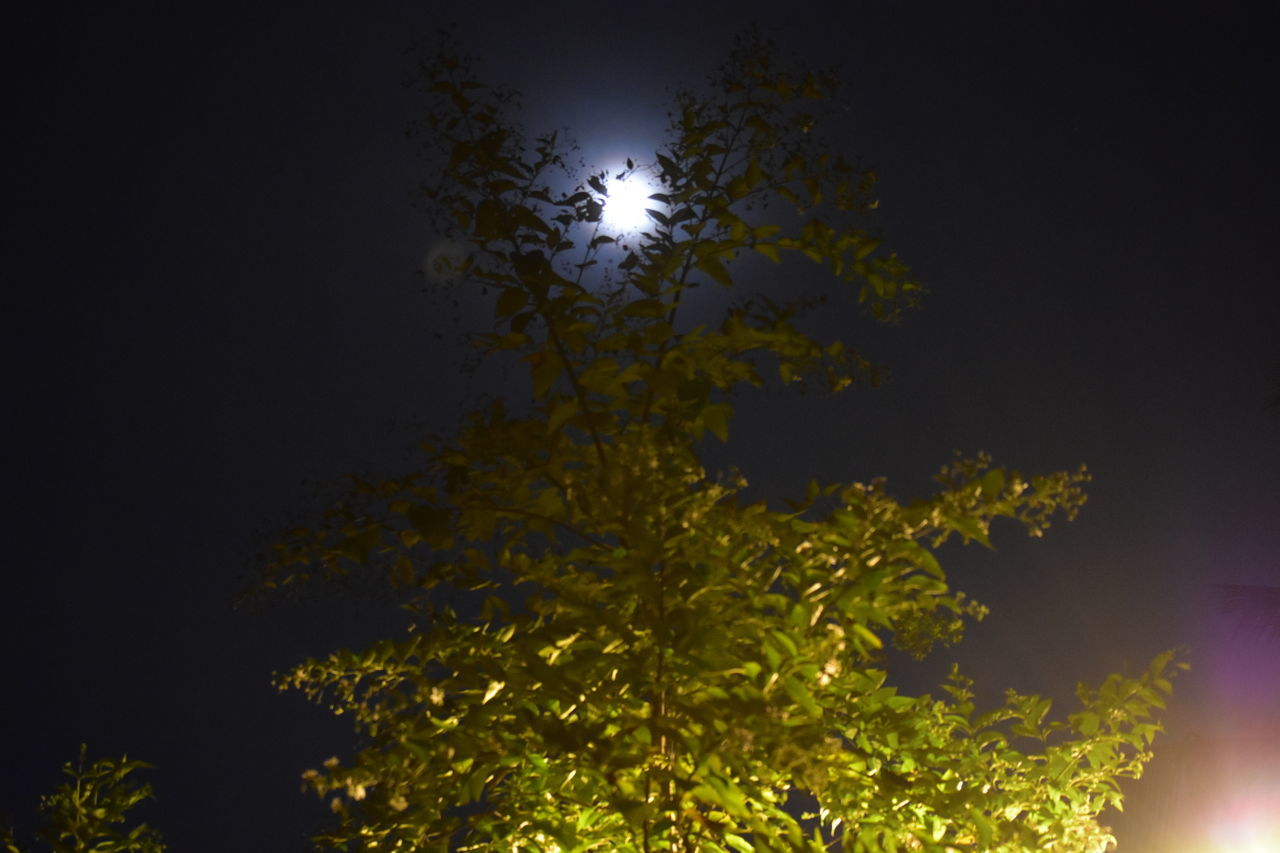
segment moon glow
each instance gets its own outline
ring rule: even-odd
[[[637,170],[633,170],[607,183],[608,195],[604,201],[603,221],[606,227],[620,233],[641,231],[651,223],[649,216],[645,213],[646,209],[661,209],[661,204],[648,198],[660,189],[648,180],[647,176]]]

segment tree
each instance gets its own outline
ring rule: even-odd
[[[294,530],[276,545],[264,577],[269,588],[368,571],[404,591],[417,630],[303,664],[278,678],[281,689],[295,688],[351,717],[362,746],[350,762],[332,758],[303,776],[339,817],[319,840],[335,849],[614,851],[887,850],[1103,850],[1111,839],[1096,817],[1122,800],[1117,780],[1142,772],[1175,664],[1166,653],[1135,679],[1112,674],[1097,689],[1079,686],[1080,709],[1051,720],[1049,699],[1009,692],[1002,706],[979,712],[970,680],[955,669],[936,695],[904,695],[889,678],[886,641],[917,656],[960,637],[964,619],[984,610],[950,587],[935,552],[949,538],[988,545],[991,522],[1007,517],[1038,537],[1058,512],[1071,518],[1083,501],[1084,471],[1025,477],[980,455],[943,466],[935,496],[903,505],[881,483],[818,483],[785,510],[746,499],[740,474],[704,471],[698,455],[704,441],[726,439],[739,387],[815,380],[833,392],[875,377],[870,362],[840,341],[820,341],[804,330],[805,297],[740,293],[711,326],[687,322],[689,292],[704,284],[743,289],[730,264],[745,255],[764,256],[789,276],[806,260],[852,286],[872,319],[893,322],[923,291],[868,230],[874,176],[826,148],[815,131],[834,93],[834,78],[785,66],[756,36],[745,37],[705,94],[677,95],[668,145],[655,154],[649,230],[637,235],[610,234],[603,215],[617,182],[640,179],[644,165],[558,188],[566,153],[553,133],[526,145],[510,117],[517,96],[482,84],[448,38],[424,56],[421,72],[433,104],[420,130],[436,170],[422,197],[456,250],[441,255],[441,286],[482,288],[493,301],[494,329],[474,339],[482,356],[528,365],[528,400],[502,399],[471,415],[454,440],[426,445],[422,468],[378,483],[354,480],[349,495],[313,526]]]
[[[78,763],[65,763],[63,773],[71,778],[51,795],[41,798],[41,812],[46,822],[38,835],[52,853],[163,853],[166,847],[157,831],[144,822],[127,829],[118,826],[128,821],[128,812],[153,795],[150,784],[134,785],[128,777],[149,765],[123,756],[118,759],[100,759],[85,767],[87,747],[82,744]],[[7,853],[22,853],[12,831],[0,830],[0,842]]]

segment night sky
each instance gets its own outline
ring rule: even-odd
[[[307,656],[388,634],[404,620],[376,598],[331,590],[311,602],[233,610],[263,535],[315,506],[314,487],[355,471],[394,473],[425,426],[447,430],[481,389],[459,371],[455,316],[424,294],[419,268],[433,236],[408,197],[425,170],[403,132],[421,106],[405,49],[451,20],[489,78],[524,90],[528,131],[571,128],[588,164],[650,159],[666,125],[667,87],[701,82],[751,20],[795,57],[841,69],[851,107],[830,134],[878,171],[882,234],[931,290],[922,309],[888,330],[856,316],[827,316],[827,327],[891,370],[888,384],[831,398],[776,392],[742,398],[729,445],[707,449],[713,465],[738,464],[761,496],[795,495],[807,480],[887,478],[898,496],[920,494],[953,450],[984,451],[1028,474],[1087,464],[1095,478],[1082,516],[1037,540],[997,528],[997,551],[947,549],[953,581],[993,609],[960,647],[899,682],[922,691],[955,658],[996,696],[1006,685],[1068,698],[1074,683],[1141,666],[1167,647],[1187,644],[1194,669],[1178,682],[1150,779],[1136,785],[1127,827],[1137,851],[1156,822],[1199,832],[1234,802],[1280,802],[1280,641],[1238,624],[1214,602],[1213,583],[1280,583],[1280,311],[1277,23],[1226,3],[1200,15],[1154,5],[1128,11],[1033,4],[650,4],[435,4],[206,6],[18,3],[4,11],[5,271],[5,575],[0,640],[9,663],[0,687],[0,815],[29,830],[37,803],[84,740],[94,756],[128,754],[151,762],[159,800],[145,811],[177,851],[298,850],[328,811],[299,787],[299,773],[352,743],[348,728],[299,696],[276,694],[270,676]],[[783,288],[800,267],[757,267]]]

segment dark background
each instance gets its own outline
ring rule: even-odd
[[[457,369],[454,320],[426,295],[417,271],[433,237],[408,195],[424,172],[403,132],[420,106],[405,48],[452,19],[491,79],[524,89],[528,130],[573,129],[588,163],[650,158],[665,126],[666,86],[698,83],[751,20],[794,56],[842,69],[852,109],[832,134],[877,169],[884,235],[932,290],[924,309],[888,331],[851,316],[841,334],[893,371],[889,384],[832,398],[774,393],[743,400],[729,447],[708,449],[713,462],[736,461],[763,495],[793,494],[809,479],[888,477],[899,495],[919,493],[954,449],[988,452],[1030,473],[1087,463],[1096,477],[1082,517],[1038,542],[1001,529],[996,552],[948,551],[955,581],[994,610],[961,647],[903,683],[918,688],[956,656],[994,697],[1005,685],[1067,697],[1074,682],[1141,665],[1166,647],[1188,644],[1194,669],[1179,682],[1151,777],[1134,786],[1121,849],[1174,849],[1154,837],[1220,834],[1223,816],[1280,802],[1276,721],[1280,714],[1280,645],[1215,605],[1212,583],[1280,583],[1280,406],[1280,311],[1277,307],[1277,21],[1226,3],[1199,14],[1155,5],[1025,8],[1033,4],[543,4],[535,9],[475,2],[253,8],[231,4],[10,5],[4,14],[6,514],[0,642],[9,663],[0,682],[0,811],[24,830],[83,740],[93,756],[127,754],[152,761],[159,800],[147,810],[177,851],[298,850],[327,812],[299,789],[298,773],[351,744],[347,728],[298,696],[275,694],[270,675],[306,657],[393,631],[397,618],[376,602],[330,593],[309,604],[234,611],[258,537],[316,504],[311,486],[353,470],[394,471],[415,440],[415,424],[449,428],[477,387]]]

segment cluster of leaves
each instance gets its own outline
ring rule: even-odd
[[[166,847],[157,831],[144,822],[127,829],[123,826],[128,820],[127,813],[152,795],[150,784],[134,785],[129,775],[150,765],[123,757],[119,759],[99,759],[86,767],[86,747],[82,745],[78,762],[65,764],[62,772],[71,778],[53,794],[41,798],[41,811],[45,824],[38,835],[52,853],[163,853]],[[7,853],[23,853],[12,833],[0,830],[0,842]]]
[[[825,150],[813,132],[834,80],[784,67],[759,39],[746,38],[713,82],[710,96],[679,95],[668,145],[655,156],[659,180],[649,230],[627,243],[603,227],[607,174],[558,192],[548,176],[564,164],[553,135],[526,146],[507,114],[513,96],[484,86],[448,42],[425,58],[422,72],[434,104],[424,126],[438,153],[438,175],[423,193],[458,246],[452,280],[487,287],[494,300],[494,329],[477,340],[485,356],[515,358],[529,366],[531,400],[517,413],[500,401],[471,417],[451,443],[428,447],[423,469],[392,481],[361,483],[315,527],[295,530],[278,544],[264,578],[273,587],[375,567],[406,593],[421,627],[404,636],[304,663],[278,680],[352,717],[363,746],[351,762],[331,758],[304,778],[340,818],[319,840],[337,849],[617,851],[884,850],[1104,850],[1110,838],[1096,816],[1121,800],[1117,779],[1141,773],[1173,665],[1166,654],[1136,679],[1111,676],[1099,689],[1079,689],[1081,708],[1062,721],[1048,721],[1049,700],[1010,692],[1001,708],[979,713],[967,680],[956,671],[935,697],[902,695],[890,682],[883,649],[888,640],[917,655],[958,638],[964,619],[983,610],[950,587],[934,552],[952,537],[986,544],[993,520],[1007,517],[1038,536],[1057,513],[1072,516],[1083,501],[1084,470],[1028,478],[979,456],[943,468],[936,496],[904,506],[882,484],[816,484],[785,512],[745,500],[740,476],[705,472],[696,453],[706,434],[727,437],[734,388],[814,376],[836,391],[870,376],[869,364],[840,341],[819,342],[800,328],[796,300],[753,298],[734,304],[716,327],[681,327],[684,292],[703,284],[735,285],[730,263],[745,252],[809,260],[851,284],[874,319],[893,320],[921,289],[865,228],[873,176]],[[485,602],[456,611],[448,602],[459,593]]]

